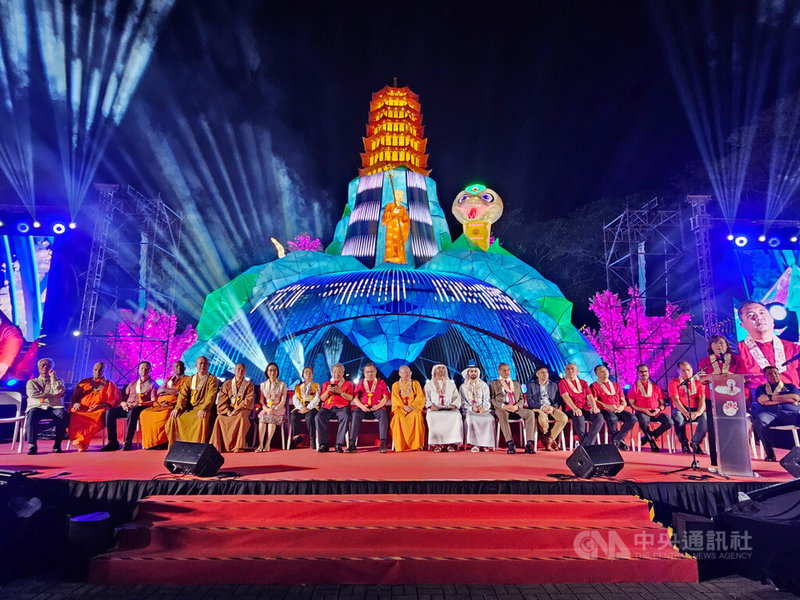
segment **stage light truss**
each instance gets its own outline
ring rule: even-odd
[[[143,309],[150,307],[169,314],[174,314],[176,288],[174,275],[177,271],[182,224],[182,216],[168,207],[160,197],[153,198],[144,196],[129,185],[122,193],[119,185],[95,184],[98,197],[95,213],[96,217],[80,315],[77,342],[70,381],[74,383],[88,372],[90,354],[101,355],[110,369],[109,376],[118,379],[130,379],[135,373],[126,372],[116,364],[115,344],[118,340],[118,324],[121,308]],[[163,342],[165,354],[168,340],[154,340]],[[113,323],[107,323],[106,315],[112,316]],[[102,325],[98,317],[103,317]]]
[[[638,209],[627,208],[617,217],[603,227],[607,289],[618,292],[621,285],[625,292],[630,288],[638,287],[643,301],[669,303],[668,273],[685,257],[682,248],[682,216],[680,210],[665,210],[659,207],[659,198],[654,198]],[[641,356],[647,356],[646,350],[653,345],[651,338],[658,332],[650,332],[647,336],[639,339],[635,346],[628,347],[618,340],[613,341],[615,349],[634,352]],[[664,372],[668,374],[694,345],[690,342],[681,342],[671,356],[674,364],[664,364]],[[647,278],[647,267],[648,261],[665,265],[653,277]],[[687,300],[672,301],[685,309]],[[612,372],[616,366],[611,365]]]

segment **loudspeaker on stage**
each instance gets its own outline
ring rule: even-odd
[[[170,449],[165,459],[164,465],[170,472],[178,474],[193,474],[200,477],[210,477],[216,474],[225,461],[222,455],[210,444],[175,441]]]
[[[613,476],[620,472],[624,465],[624,461],[617,447],[612,444],[601,444],[603,445],[580,446],[567,458],[566,464],[577,477],[584,478],[589,478],[597,476]]]

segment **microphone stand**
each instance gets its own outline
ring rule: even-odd
[[[720,474],[708,468],[700,467],[698,462],[694,444],[690,442],[689,444],[691,452],[692,460],[689,466],[663,472],[664,475],[668,475],[690,471],[694,473],[702,472],[706,475],[694,476],[690,475],[689,477],[720,477],[726,479],[731,479],[728,477]],[[690,396],[689,388],[690,378],[680,383],[679,386],[685,386],[687,394],[687,411],[688,408]],[[694,435],[694,420],[689,417],[688,421],[691,439]],[[712,364],[719,361],[716,358]],[[691,416],[691,410],[689,410]]]

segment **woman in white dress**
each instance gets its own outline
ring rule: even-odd
[[[427,413],[426,418],[429,434],[429,447],[435,452],[440,452],[445,448],[450,452],[455,452],[457,445],[463,444],[463,422],[460,410],[461,404],[461,397],[454,381],[448,377],[447,367],[442,364],[436,364],[432,370],[431,379],[426,382],[424,389]]]
[[[480,379],[480,370],[472,361],[462,373],[464,380],[460,388],[460,392],[462,400],[462,407],[465,417],[466,440],[467,444],[472,446],[471,452],[488,451],[495,446],[495,420],[491,410],[490,392],[488,384]]]

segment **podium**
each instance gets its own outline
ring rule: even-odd
[[[748,417],[746,408],[744,376],[731,374],[712,374],[707,384],[709,390],[708,405],[711,415],[711,431],[713,431],[713,444],[717,462],[712,459],[712,464],[716,464],[721,475],[753,477],[748,432]]]

